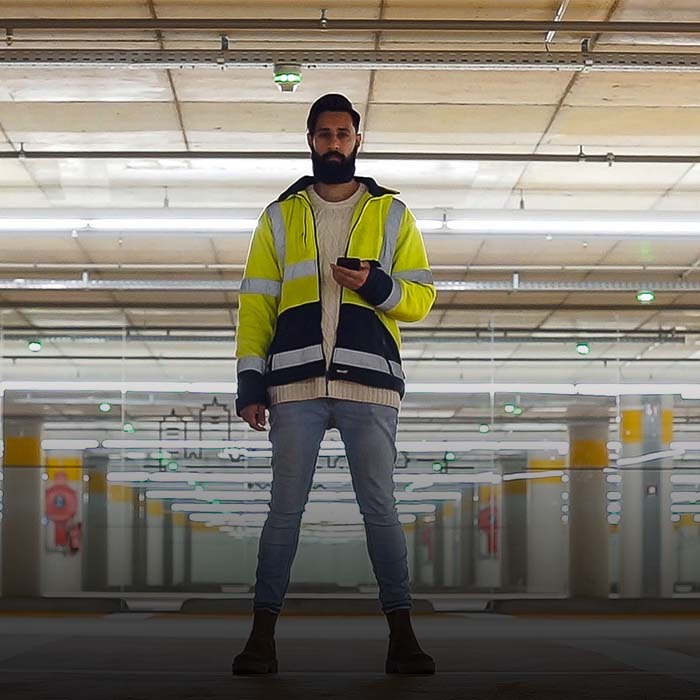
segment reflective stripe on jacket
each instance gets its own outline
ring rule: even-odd
[[[267,387],[286,384],[324,375],[330,380],[344,380],[404,392],[404,378],[399,351],[401,340],[397,321],[412,322],[422,320],[432,308],[436,293],[422,237],[413,215],[391,190],[382,188],[371,178],[355,178],[367,186],[352,215],[346,256],[370,261],[371,269],[366,283],[358,291],[342,289],[336,340],[328,371],[323,351],[318,240],[313,211],[306,189],[314,180],[304,176],[263,211],[252,238],[240,290],[236,339],[238,383],[237,412],[251,404],[267,404]]]

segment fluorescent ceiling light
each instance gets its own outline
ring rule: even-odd
[[[429,231],[440,230],[444,228],[444,221],[435,219],[419,219],[416,221],[418,228],[422,231]]]
[[[649,453],[643,455],[625,458],[618,458],[617,463],[617,468],[621,467],[669,458],[677,457],[683,454],[683,450],[675,449],[660,451]]]
[[[455,210],[449,211],[424,209],[415,212],[418,226],[425,232],[449,232],[474,236],[528,236],[643,237],[683,237],[700,238],[700,218],[696,213],[674,212],[615,212],[565,211],[477,210]],[[24,209],[15,209],[8,212],[6,218],[0,217],[0,232],[44,231],[49,232],[113,232],[174,233],[201,232],[220,233],[237,232],[247,235],[255,229],[259,212],[250,209],[242,210],[216,208],[178,209],[140,209],[74,210],[69,214],[57,216],[54,209],[39,213]]]
[[[213,513],[267,513],[269,509],[268,503],[243,503],[231,504],[209,503],[174,503],[170,508],[175,512],[190,512]]]
[[[671,450],[688,451],[696,451],[700,450],[700,442],[696,441],[673,441],[670,445]]]
[[[671,512],[680,514],[685,513],[700,513],[700,505],[688,504],[673,504],[671,507]]]
[[[171,483],[241,483],[270,482],[273,474],[269,469],[265,471],[248,471],[224,473],[220,471],[155,472],[135,471],[112,471],[107,474],[108,481],[118,483],[166,482]],[[425,474],[400,472],[393,475],[394,482],[410,484],[414,487],[426,488],[435,484],[460,483],[500,483],[500,476],[491,471],[475,473],[466,471],[459,474]],[[330,483],[351,484],[351,475],[346,472],[335,472],[315,471],[313,479],[313,483]]]
[[[560,470],[552,470],[548,471],[535,471],[516,473],[512,473],[502,476],[503,481],[526,480],[533,480],[559,477],[563,476],[564,472]]]
[[[497,451],[508,450],[536,450],[540,451],[555,450],[562,454],[568,454],[568,441],[522,441],[488,440],[461,441],[450,440],[434,441],[398,441],[396,446],[399,451],[407,451],[421,453],[427,453],[451,451],[462,452],[477,450]],[[238,448],[238,440],[172,440],[144,439],[140,440],[118,439],[102,440],[102,447],[108,449],[123,448],[146,449],[162,449],[173,450],[189,448],[196,449],[207,449]],[[257,452],[250,456],[262,456],[271,446],[268,440],[250,441],[245,449],[252,449],[250,445],[254,443]],[[336,449],[328,450],[340,452],[341,448],[335,443]]]
[[[531,394],[613,396],[630,395],[679,395],[685,399],[700,399],[700,384],[640,383],[585,383],[573,384],[563,383],[447,382],[410,382],[406,384],[406,393],[423,394],[429,393],[462,395],[485,394]],[[0,391],[74,392],[153,393],[203,393],[236,394],[237,382],[157,382],[121,381],[68,382],[13,380],[0,382]]]
[[[671,498],[672,502],[689,502],[694,503],[700,500],[700,492],[693,492],[671,492]]]
[[[128,392],[151,393],[237,393],[237,382],[149,382],[127,381],[62,382],[21,380],[23,381],[6,381],[0,382],[0,388],[4,391],[35,391],[86,392],[91,393],[104,392],[123,393]]]
[[[108,219],[92,219],[87,221],[85,225],[88,230],[105,231],[138,231],[145,232],[156,231],[171,232],[194,231],[213,231],[217,232],[226,231],[242,231],[251,232],[256,228],[257,219],[200,218],[110,218]]]
[[[647,237],[700,237],[700,218],[693,214],[669,212],[662,215],[657,213],[613,212],[598,213],[584,212],[574,212],[494,210],[466,212],[464,217],[447,219],[446,226],[449,231],[482,236],[533,236],[542,237],[546,235],[558,236]]]
[[[146,498],[159,500],[168,499],[191,499],[197,501],[210,501],[214,500],[229,501],[255,501],[268,502],[270,498],[270,490],[253,491],[233,490],[194,490],[190,489],[174,490],[156,490],[146,490]],[[423,492],[419,493],[405,492],[398,492],[394,495],[397,501],[457,501],[461,499],[461,493],[457,491],[450,492]],[[350,501],[356,501],[356,494],[352,491],[330,491],[324,490],[312,490],[309,495],[309,501],[316,501],[320,502],[341,500]]]
[[[74,450],[93,449],[99,447],[99,442],[95,440],[82,440],[60,439],[46,439],[41,441],[41,448],[45,450]]]
[[[69,231],[83,228],[87,223],[87,219],[69,218],[0,218],[0,231],[22,232],[25,231]]]
[[[700,486],[700,474],[685,474],[681,475],[679,474],[675,474],[670,476],[671,483],[679,485],[693,485]]]
[[[576,394],[575,384],[539,383],[491,383],[425,382],[418,383],[408,382],[406,386],[406,392],[418,394],[423,393],[436,393],[453,394],[462,393],[466,394],[523,393],[537,393],[571,395]]]

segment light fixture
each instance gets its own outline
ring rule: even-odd
[[[111,403],[105,402],[101,402],[98,407],[100,412],[106,413],[111,411],[112,407]]]
[[[445,223],[447,229],[455,232],[485,236],[544,236],[550,241],[553,236],[594,237],[698,237],[700,233],[700,223],[696,215],[680,212],[667,212],[649,215],[645,212],[607,212],[603,215],[584,211],[559,212],[555,211],[489,210],[464,210],[451,216]]]
[[[273,70],[275,83],[282,92],[294,92],[302,80],[301,67],[299,64],[288,64],[276,63]]]
[[[41,352],[42,347],[42,343],[40,339],[35,339],[29,341],[27,346],[29,351],[33,353]]]
[[[578,354],[582,355],[586,355],[590,353],[590,346],[588,343],[584,342],[578,342],[576,345],[576,350]]]
[[[648,304],[653,303],[655,299],[655,293],[651,290],[640,290],[636,295],[637,301],[642,304]]]

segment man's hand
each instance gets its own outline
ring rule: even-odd
[[[264,431],[266,428],[266,410],[264,405],[260,404],[252,404],[242,409],[240,414],[242,419],[253,429],[259,431]]]
[[[330,265],[332,272],[333,279],[341,286],[352,290],[356,290],[362,286],[366,281],[369,274],[370,268],[369,262],[362,260],[360,270],[353,270],[342,267],[332,263]]]

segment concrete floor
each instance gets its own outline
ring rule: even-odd
[[[511,699],[590,699],[681,700],[700,697],[700,618],[618,617],[513,617],[474,613],[444,613],[415,617],[415,627],[425,649],[435,656],[439,673],[433,677],[386,677],[383,672],[386,637],[385,621],[381,616],[333,617],[282,617],[278,624],[279,675],[261,678],[231,677],[230,659],[241,648],[249,629],[249,617],[195,617],[178,614],[123,613],[104,616],[0,616],[0,699],[57,700],[72,698],[142,700],[160,698],[182,699],[363,698]]]

